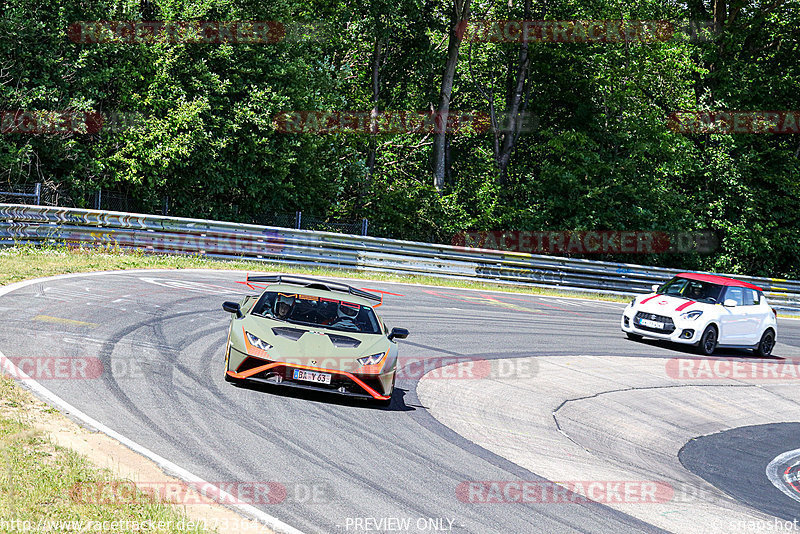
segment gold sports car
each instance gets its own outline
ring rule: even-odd
[[[230,382],[254,382],[321,391],[368,399],[386,405],[390,404],[395,381],[398,349],[397,340],[408,337],[408,330],[401,328],[388,329],[372,309],[383,304],[381,296],[337,282],[285,275],[248,276],[247,283],[268,283],[260,295],[246,296],[240,303],[224,302],[223,309],[232,314],[225,354],[225,379]]]

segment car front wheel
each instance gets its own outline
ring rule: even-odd
[[[757,348],[755,350],[756,354],[762,357],[766,357],[770,356],[775,344],[775,334],[771,329],[767,329],[763,334]]]
[[[227,382],[237,384],[240,382],[239,379],[234,378],[228,375],[227,370],[228,372],[228,360],[226,356],[225,361],[225,365],[224,380]],[[230,351],[230,348],[228,348],[228,351]]]
[[[701,337],[698,348],[703,355],[712,355],[716,348],[718,339],[718,335],[716,327],[711,325],[706,328]]]
[[[382,407],[386,408],[390,406],[392,402],[393,392],[395,387],[396,377],[396,371],[393,377],[391,386],[389,390],[389,399],[383,400],[375,400],[376,405]]]

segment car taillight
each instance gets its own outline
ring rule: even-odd
[[[777,320],[777,311],[773,308],[771,308],[774,315]]]

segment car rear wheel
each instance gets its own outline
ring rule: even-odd
[[[643,338],[643,336],[637,334],[626,332],[626,335],[629,340],[637,341],[641,341]]]
[[[710,324],[704,331],[701,337],[698,348],[703,355],[712,355],[716,348],[718,340],[718,333],[716,327]]]
[[[775,344],[775,335],[772,329],[767,329],[762,336],[758,346],[755,350],[756,354],[762,357],[766,357],[770,356]]]

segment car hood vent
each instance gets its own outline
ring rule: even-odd
[[[295,341],[299,340],[301,336],[307,332],[307,330],[300,329],[288,327],[273,327],[272,332],[277,336],[284,337]]]
[[[358,340],[347,336],[334,334],[327,334],[334,346],[341,348],[354,348],[358,347],[362,342]]]

